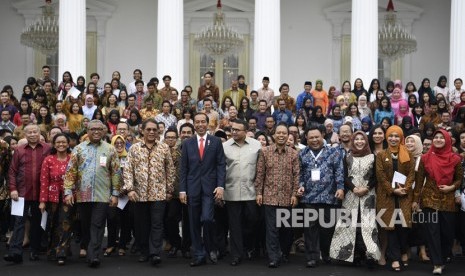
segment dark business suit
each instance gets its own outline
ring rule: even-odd
[[[184,141],[182,148],[180,182],[180,192],[186,192],[187,196],[192,245],[195,259],[205,259],[207,251],[217,251],[217,247],[214,241],[215,236],[214,229],[214,207],[215,201],[213,191],[218,187],[224,188],[226,167],[225,157],[221,140],[217,137],[209,135],[204,136],[204,154],[202,159],[200,159],[199,149],[197,135],[196,135]],[[202,244],[201,229],[203,224],[204,245]]]

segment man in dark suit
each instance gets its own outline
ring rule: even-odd
[[[215,201],[219,201],[223,200],[223,196],[225,181],[226,163],[222,144],[220,139],[207,134],[207,130],[209,119],[207,115],[203,113],[197,113],[194,118],[194,124],[196,135],[183,142],[181,160],[180,185],[180,201],[184,204],[188,204],[188,209],[191,233],[192,245],[194,252],[194,258],[190,265],[193,266],[198,266],[206,263],[207,251],[210,259],[214,265],[217,261],[217,246],[214,241],[214,209]],[[203,245],[201,235],[203,226]]]

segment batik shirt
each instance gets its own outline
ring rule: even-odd
[[[307,147],[300,151],[299,156],[301,170],[299,186],[304,187],[305,191],[303,196],[300,202],[308,204],[328,204],[332,205],[337,204],[337,200],[335,197],[336,190],[344,189],[344,172],[342,152],[335,148],[324,146],[319,153],[315,155],[309,147]],[[319,179],[321,180],[312,181],[312,170],[319,170],[320,174]]]
[[[120,192],[120,188],[122,179],[121,177],[120,162],[117,152],[113,146],[103,141],[97,143],[93,143],[86,141],[75,147],[71,155],[64,181],[65,195],[71,195],[75,190],[77,202],[109,202],[110,196],[118,196]]]

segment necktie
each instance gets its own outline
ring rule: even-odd
[[[200,145],[199,147],[200,159],[203,159],[204,149],[204,138],[200,138]]]

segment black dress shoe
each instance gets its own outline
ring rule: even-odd
[[[196,259],[190,263],[190,266],[193,267],[204,265],[206,264],[206,263],[205,259],[201,258],[203,259]]]
[[[209,255],[210,259],[210,260],[212,263],[213,264],[217,264],[218,260],[218,257],[216,252],[215,251],[211,251]]]
[[[148,257],[144,255],[142,255],[138,258],[138,262],[147,262],[148,261]]]
[[[23,261],[22,255],[16,254],[6,254],[5,256],[4,254],[4,260],[7,262],[20,263],[24,262]]]
[[[185,250],[187,251],[183,251],[182,254],[183,258],[187,259],[191,259],[192,257],[190,251],[191,250]]]
[[[308,268],[315,268],[316,266],[316,261],[314,260],[309,260],[311,261],[307,261],[306,266]]]
[[[39,255],[37,253],[33,252],[31,252],[29,258],[30,261],[38,261],[39,259]]]
[[[168,257],[171,258],[175,258],[177,257],[177,253],[179,249],[177,247],[173,247],[169,250],[168,255]]]
[[[96,268],[100,266],[100,260],[99,258],[96,258],[92,259],[89,263],[89,267],[94,268]]]
[[[240,264],[241,263],[241,259],[239,258],[234,258],[232,262],[231,263],[230,262],[231,266],[236,266]]]
[[[157,265],[161,263],[161,259],[160,256],[154,255],[153,257],[152,255],[151,264],[153,265]]]
[[[278,268],[278,262],[272,261],[270,263],[269,261],[268,267],[271,268]]]

